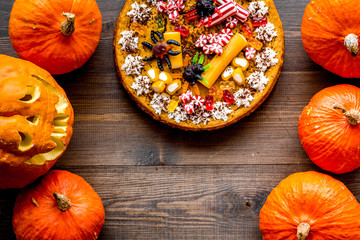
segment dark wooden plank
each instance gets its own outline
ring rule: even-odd
[[[56,168],[69,170],[84,177],[95,189],[104,200],[107,218],[100,239],[262,239],[258,227],[258,213],[268,194],[279,181],[295,171],[318,170],[308,159],[302,148],[297,135],[297,121],[301,111],[313,94],[325,87],[345,82],[360,86],[356,80],[344,80],[326,71],[312,62],[302,47],[300,28],[303,12],[308,0],[275,1],[284,26],[285,36],[285,61],[282,74],[273,92],[268,99],[255,113],[231,127],[210,133],[189,133],[170,128],[153,120],[139,109],[130,99],[120,83],[114,67],[112,45],[114,26],[124,0],[97,0],[103,17],[103,30],[100,43],[93,57],[80,69],[69,74],[55,77],[67,92],[76,113],[73,138],[65,155],[56,163]],[[1,190],[0,195],[0,239],[14,239],[11,223],[13,204],[18,190]],[[0,0],[0,53],[15,56],[8,34],[8,21],[14,0]],[[360,201],[359,169],[352,173],[336,177],[344,182]]]
[[[92,185],[102,198],[106,211],[106,221],[100,239],[201,239],[261,239],[261,234],[258,228],[258,214],[269,193],[282,179],[295,172],[317,169],[310,165],[232,165],[225,166],[204,166],[200,167],[184,166],[165,166],[151,167],[129,166],[104,166],[92,167],[76,166],[65,169],[82,176]],[[10,219],[12,203],[17,191],[4,191],[0,196],[0,217],[0,232],[5,232],[6,239],[10,239],[11,224]],[[359,201],[360,197],[360,169],[352,173],[334,177],[344,182]]]

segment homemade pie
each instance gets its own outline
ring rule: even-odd
[[[253,112],[266,98],[272,90],[280,74],[284,57],[284,35],[281,21],[274,4],[271,0],[256,1],[220,0],[215,1],[211,0],[167,0],[167,2],[155,0],[127,1],[119,15],[114,35],[114,51],[117,70],[124,87],[141,108],[155,119],[176,128],[194,131],[218,129],[234,123]]]

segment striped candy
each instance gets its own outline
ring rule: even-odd
[[[235,4],[236,11],[234,15],[234,17],[235,17],[242,22],[246,22],[246,21],[249,16],[250,12],[237,3],[233,0],[217,0],[218,3],[222,5],[227,3],[232,2],[234,4]]]
[[[208,34],[207,37],[207,41],[210,43],[216,43],[218,40],[219,34],[217,33],[213,33],[215,34]]]
[[[202,36],[201,34],[197,40],[196,39],[195,46],[199,48],[200,48],[204,47],[207,43],[207,35],[202,34]]]
[[[225,34],[220,34],[218,39],[218,43],[222,46],[224,46],[228,44],[231,38],[229,35]]]
[[[192,93],[189,89],[188,91],[180,95],[179,98],[183,103],[185,103],[189,102],[192,98]]]
[[[184,0],[178,0],[177,4],[176,5],[176,10],[179,12],[181,12],[184,8],[185,7]]]
[[[179,12],[176,10],[175,10],[169,14],[169,21],[172,23],[176,23],[179,19]]]
[[[231,16],[227,18],[226,21],[226,28],[232,28],[236,27],[239,21],[238,19],[232,16]]]
[[[210,47],[211,51],[219,55],[221,55],[223,53],[223,49],[221,45],[217,43],[214,43],[210,45]]]
[[[247,47],[245,50],[245,55],[246,59],[251,60],[255,57],[256,51],[256,49],[252,47]]]
[[[171,0],[169,0],[167,5],[166,7],[166,11],[169,16],[173,11],[175,11],[177,7],[175,2]]]
[[[194,100],[191,102],[193,102],[195,106],[203,107],[202,106],[204,105],[205,101],[201,96],[194,96],[192,100]]]
[[[188,102],[190,103],[185,104],[184,108],[186,113],[188,114],[192,114],[194,111],[194,103],[192,102]]]
[[[163,1],[159,1],[156,6],[156,8],[159,13],[163,13],[166,9],[166,3]]]
[[[237,11],[233,2],[229,2],[220,6],[218,9],[222,14],[222,16],[221,17],[218,13],[214,12],[211,17],[212,17],[212,21],[210,22],[209,23],[209,18],[208,16],[204,18],[204,26],[206,27],[210,27],[221,22],[230,16],[234,15]],[[222,1],[224,0],[219,0]]]
[[[211,45],[205,45],[203,48],[204,55],[205,54],[211,54],[212,53],[212,49]]]
[[[222,29],[220,33],[221,34],[227,35],[231,37],[233,36],[233,33],[230,28],[224,28],[226,29]]]

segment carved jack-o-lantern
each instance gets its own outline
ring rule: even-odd
[[[72,134],[73,116],[73,109],[64,91],[56,82],[48,72],[33,64],[27,61],[3,55],[0,55],[0,189],[9,188],[20,188],[32,182],[37,178],[47,172],[64,152],[70,140]]]

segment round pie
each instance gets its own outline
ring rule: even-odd
[[[266,98],[272,90],[280,74],[284,57],[284,35],[281,21],[274,4],[271,0],[255,1],[221,0],[200,0],[196,1],[170,0],[165,1],[151,0],[127,1],[119,15],[114,34],[114,54],[116,66],[123,86],[140,107],[155,119],[176,128],[193,131],[214,130],[230,125],[253,112]]]

